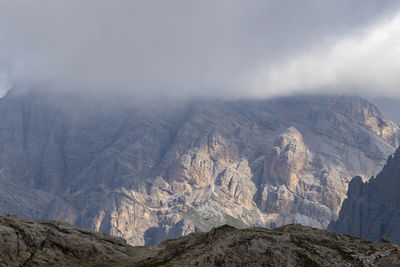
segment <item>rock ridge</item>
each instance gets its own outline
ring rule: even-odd
[[[379,244],[337,233],[298,225],[288,225],[271,230],[263,228],[239,229],[226,225],[215,228],[206,233],[193,233],[178,239],[169,239],[157,245],[144,247],[131,247],[123,239],[100,233],[79,229],[68,224],[54,221],[34,221],[14,216],[0,216],[0,266],[127,266],[250,266],[396,266],[400,264],[400,245],[389,243]]]
[[[394,242],[400,242],[400,215],[398,211],[400,204],[400,197],[398,193],[398,188],[400,188],[400,148],[398,148],[394,154],[389,156],[387,162],[380,173],[376,177],[372,177],[369,181],[364,182],[360,176],[353,178],[349,185],[349,189],[347,194],[348,198],[344,202],[337,221],[330,224],[329,229],[340,232],[346,233],[374,241],[379,242],[384,236]]]

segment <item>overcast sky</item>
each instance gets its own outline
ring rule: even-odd
[[[235,97],[267,97],[302,92],[346,92],[368,96],[400,97],[400,14],[399,1],[381,0],[248,0],[244,1],[206,0],[162,0],[156,1],[110,0],[0,0],[0,91],[4,91],[13,84],[30,88],[42,87],[54,90],[83,90],[96,93],[125,91],[140,96],[165,96],[182,97],[205,96],[230,98]]]

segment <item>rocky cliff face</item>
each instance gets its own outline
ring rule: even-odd
[[[20,93],[12,91],[0,101],[0,212],[38,218],[62,220],[81,227],[123,237],[131,244],[138,245],[157,243],[165,239],[199,231],[208,231],[214,226],[229,224],[239,228],[253,226],[276,226],[295,222],[324,229],[336,217],[346,193],[349,179],[359,174],[369,177],[377,173],[388,155],[392,154],[399,139],[399,127],[385,119],[373,105],[357,97],[302,96],[260,101],[217,101],[201,100],[173,105],[124,106],[113,103],[95,102],[69,96],[61,98],[34,93]]]
[[[209,233],[197,233],[176,239],[168,240],[156,246],[144,247],[132,247],[126,244],[125,240],[100,233],[83,230],[64,223],[53,221],[33,221],[13,216],[0,216],[0,266],[153,266],[398,266],[400,262],[400,246],[396,244],[378,244],[349,236],[299,225],[289,225],[272,230],[256,228],[240,230],[227,225],[212,229]]]
[[[398,190],[400,187],[400,149],[398,149],[395,154],[389,157],[386,164],[383,169],[377,176],[364,183],[360,176],[353,178],[349,185],[347,196],[348,196],[343,205],[338,220],[330,225],[330,229],[375,241],[380,241],[382,237],[386,237],[395,242],[400,242],[400,196]]]

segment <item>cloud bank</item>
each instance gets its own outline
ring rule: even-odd
[[[400,99],[400,12],[393,17],[380,22],[376,25],[352,36],[337,40],[332,45],[325,47],[316,47],[290,59],[282,64],[265,69],[261,69],[256,73],[252,87],[256,94],[273,88],[273,93],[278,94],[282,92],[290,93],[297,92],[311,92],[324,90],[344,93],[348,92],[374,96],[392,96]]]
[[[227,0],[215,1],[173,0],[167,1],[107,0],[0,0],[0,92],[7,90],[10,84],[31,88],[47,88],[51,90],[78,91],[92,92],[96,94],[126,92],[135,96],[210,97],[266,97],[296,92],[327,91],[337,88],[357,93],[396,95],[399,81],[399,18],[397,1],[365,0],[311,0],[305,1],[255,0],[243,1]]]

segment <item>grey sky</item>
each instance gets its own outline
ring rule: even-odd
[[[280,0],[212,1],[170,0],[166,1],[98,0],[0,0],[0,91],[14,83],[27,87],[45,87],[54,90],[82,90],[98,93],[122,91],[141,96],[164,95],[178,97],[205,96],[230,97],[264,97],[308,91],[335,91],[400,97],[399,87],[400,69],[400,19],[398,1],[383,0]],[[378,36],[383,32],[386,36]]]

